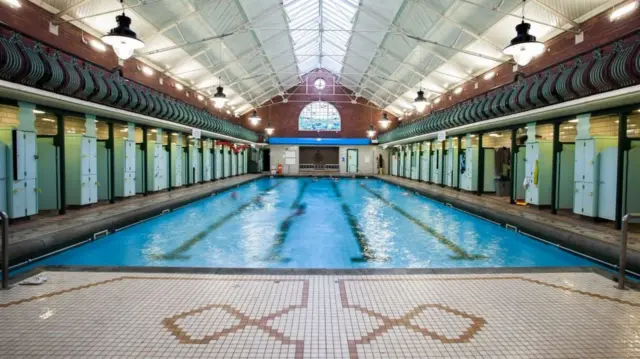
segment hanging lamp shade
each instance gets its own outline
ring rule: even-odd
[[[252,114],[249,118],[250,123],[254,126],[258,125],[260,123],[261,119],[258,115],[256,110],[254,110]]]
[[[217,88],[217,92],[213,95],[212,99],[214,103],[214,107],[219,109],[224,107],[224,106],[228,100],[222,86],[218,86]]]
[[[512,57],[519,66],[526,66],[534,57],[539,55],[544,51],[545,47],[543,43],[537,41],[536,37],[528,33],[531,27],[529,23],[523,21],[516,26],[517,35],[510,41],[510,45],[503,50],[503,53]]]
[[[388,128],[391,122],[389,119],[387,114],[385,112],[382,117],[378,122],[381,127],[385,129]]]
[[[131,18],[125,15],[123,10],[123,14],[116,17],[117,26],[109,31],[110,32],[100,39],[105,43],[111,46],[116,54],[120,59],[125,60],[131,57],[136,49],[144,48],[144,42],[138,39],[135,32],[130,29],[131,22]]]
[[[413,104],[417,111],[420,112],[424,112],[428,104],[428,102],[424,96],[424,92],[420,89],[417,93],[418,96],[415,98]]]
[[[271,124],[270,122],[267,127],[265,129],[266,134],[269,136],[270,136],[274,133],[274,129]]]
[[[373,126],[374,125],[370,125],[368,130],[367,131],[367,135],[369,138],[373,138],[376,134],[376,132]]]

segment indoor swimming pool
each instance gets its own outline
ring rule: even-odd
[[[193,203],[163,215],[129,227],[97,240],[86,243],[34,262],[18,270],[48,265],[92,266],[234,267],[251,268],[420,268],[594,266],[594,262],[515,232],[377,179],[361,179],[263,178]]]

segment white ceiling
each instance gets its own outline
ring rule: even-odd
[[[132,28],[147,45],[134,56],[204,95],[212,95],[220,80],[230,100],[228,108],[240,115],[260,106],[275,96],[287,96],[286,90],[298,84],[302,75],[317,68],[324,68],[335,74],[341,83],[359,95],[398,116],[412,109],[411,102],[420,87],[424,88],[428,98],[434,98],[508,60],[501,52],[515,34],[514,26],[520,21],[523,1],[517,0],[192,0],[125,0],[126,12],[133,20]],[[577,31],[579,24],[624,0],[526,0],[525,16],[532,21],[532,33],[543,41],[565,31]],[[72,22],[98,35],[115,26],[117,12],[103,13],[120,9],[119,0],[30,0],[56,14],[63,20],[82,19]],[[202,41],[217,36],[221,38]]]

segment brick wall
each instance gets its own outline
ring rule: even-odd
[[[57,36],[49,32],[49,24],[54,15],[29,1],[21,1],[21,8],[12,8],[6,2],[0,1],[0,23],[36,39],[41,42],[70,54],[79,58],[87,60],[108,70],[118,67],[118,59],[114,52],[109,48],[104,52],[97,51],[83,41],[89,42],[93,37],[70,23],[60,24]],[[156,73],[152,76],[146,76],[140,70],[144,64],[132,58],[125,61],[122,69],[124,77],[142,84],[201,109],[205,108],[211,113],[218,117],[234,122],[238,121],[224,111],[220,111],[214,108],[211,102],[198,100],[195,94],[187,90],[179,91],[174,86],[174,80]],[[160,77],[163,77],[163,84],[160,84]],[[115,13],[114,15],[114,27],[115,25]]]
[[[210,113],[233,122],[238,122],[261,133],[268,122],[269,108],[271,108],[271,120],[276,130],[275,136],[282,137],[364,137],[372,116],[376,125],[381,112],[367,107],[365,102],[360,100],[358,105],[349,104],[348,89],[341,87],[327,87],[323,93],[322,98],[335,104],[342,117],[342,131],[338,133],[297,132],[297,118],[303,107],[310,102],[318,99],[318,95],[309,95],[306,90],[313,92],[313,80],[321,75],[329,85],[333,84],[332,76],[322,71],[307,76],[310,80],[298,88],[288,104],[279,104],[262,108],[257,112],[265,121],[254,129],[247,121],[248,114],[238,120],[213,108],[212,104],[199,101],[194,94],[187,91],[178,91],[173,86],[173,80],[165,77],[162,86],[159,82],[159,74],[147,78],[139,69],[143,64],[133,58],[124,62],[123,73],[126,78],[136,81],[191,104],[199,108],[206,108]],[[28,1],[22,1],[22,7],[16,10],[0,0],[0,21],[8,26],[80,58],[88,60],[108,69],[116,68],[117,58],[110,48],[105,52],[98,52],[82,41],[83,31],[71,24],[64,24],[59,27],[59,36],[53,35],[48,31],[49,23],[53,17],[51,13]],[[612,22],[608,17],[610,12],[606,11],[581,24],[581,29],[584,33],[584,42],[574,45],[574,34],[569,32],[561,34],[546,42],[547,52],[535,59],[527,66],[521,70],[526,76],[560,63],[635,31],[640,27],[640,16],[634,14]],[[462,93],[458,95],[452,94],[442,96],[441,102],[433,107],[434,110],[442,109],[512,82],[515,75],[510,64],[504,64],[495,68],[496,75],[493,79],[485,81],[479,76],[478,89],[471,83],[464,84]],[[410,121],[425,116],[431,109],[424,113],[404,121]],[[84,32],[84,38],[88,41],[93,37]],[[391,115],[393,122],[392,128],[398,122]],[[276,102],[280,102],[281,98],[275,97]]]
[[[352,104],[351,99],[355,97],[350,90],[335,81],[334,75],[323,69],[319,69],[303,76],[303,83],[286,91],[292,95],[288,97],[288,103],[282,103],[282,98],[277,96],[270,100],[276,104],[268,102],[257,111],[262,120],[259,126],[254,127],[247,121],[251,113],[246,114],[240,118],[241,125],[262,134],[270,119],[272,125],[275,129],[274,137],[313,137],[328,138],[332,137],[351,138],[366,137],[366,132],[373,120],[374,127],[379,130],[378,121],[382,116],[383,112],[375,105],[359,98],[356,104]],[[327,101],[336,107],[341,117],[341,132],[334,132],[298,131],[298,118],[304,107],[310,103],[318,100]],[[319,78],[325,79],[326,87],[320,91],[314,87],[314,81]],[[393,115],[387,114],[392,123],[389,128],[394,128],[398,120]]]
[[[536,58],[528,65],[518,70],[527,76],[572,59],[577,56],[599,47],[603,46],[615,40],[637,31],[640,27],[640,15],[636,12],[615,21],[609,19],[610,11],[606,11],[581,24],[580,31],[584,32],[584,42],[575,45],[575,35],[570,32],[563,33],[545,42],[546,52]],[[495,76],[489,80],[483,80],[484,73],[477,77],[478,89],[473,82],[468,82],[462,85],[463,91],[457,95],[451,92],[441,96],[441,101],[421,114],[414,114],[405,121],[412,121],[424,117],[432,111],[444,109],[482,94],[494,89],[513,82],[516,74],[513,70],[513,64],[505,63],[491,70],[495,72]],[[508,30],[515,36],[515,29]]]
[[[0,106],[0,128],[13,128],[19,125],[18,114],[18,108],[11,106]]]

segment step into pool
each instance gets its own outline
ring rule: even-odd
[[[193,203],[168,213],[32,263],[20,270],[46,265],[101,266],[225,267],[260,268],[422,268],[503,267],[594,266],[594,262],[486,221],[377,179],[362,179],[263,178]]]

